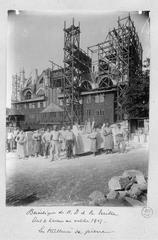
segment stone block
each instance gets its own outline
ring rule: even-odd
[[[111,191],[120,190],[121,189],[120,178],[122,177],[118,176],[113,176],[115,177],[112,177],[108,183],[109,190]]]
[[[127,170],[122,174],[122,178],[123,177],[135,178],[135,180],[136,180],[138,184],[146,183],[146,181],[142,172],[138,170]]]
[[[130,197],[132,198],[136,198],[135,199],[139,196],[141,195],[142,191],[139,187],[139,185],[137,184],[133,184],[131,188],[128,192]]]
[[[124,199],[127,195],[127,191],[118,191],[118,195],[119,193],[118,198],[119,200]]]
[[[119,195],[120,194],[116,191],[110,191],[107,195],[107,199],[109,200],[118,199]]]

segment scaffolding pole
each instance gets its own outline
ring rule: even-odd
[[[142,47],[137,33],[134,24],[129,14],[129,16],[122,18],[119,17],[117,23],[117,28],[114,28],[108,32],[107,36],[105,41],[92,46],[88,47],[88,53],[94,54],[93,53],[97,54],[98,50],[98,82],[104,75],[107,82],[106,87],[109,88],[110,86],[110,79],[115,80],[117,89],[116,103],[117,121],[123,120],[128,114],[126,108],[127,98],[128,98],[127,94],[130,82],[134,80],[132,79],[137,76],[136,72],[137,70],[141,71],[142,67]]]
[[[87,54],[87,53],[80,48],[80,22],[76,27],[74,23],[74,18],[72,21],[72,25],[70,27],[66,27],[66,22],[64,22],[64,107],[65,119],[70,122],[71,126],[72,125],[76,122],[80,123],[82,121],[82,117],[81,110],[82,112],[80,101],[80,96],[79,87],[83,79],[80,77],[90,71],[91,67],[91,59]]]

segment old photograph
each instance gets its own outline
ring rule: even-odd
[[[150,11],[120,12],[107,12],[103,14],[87,13],[67,13],[9,10],[8,15],[7,46],[7,94],[6,117],[6,206],[14,207],[19,206],[114,206],[130,207],[147,205],[149,150],[149,104],[150,68]]]

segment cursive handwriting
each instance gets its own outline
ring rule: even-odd
[[[33,208],[30,209],[30,210],[26,212],[26,215],[48,215],[46,216],[55,215],[88,215],[86,214],[91,215],[101,215],[118,216],[118,214],[111,210],[105,210],[101,209],[97,212],[94,212],[94,210],[81,210],[77,209],[73,210],[67,210],[51,211],[45,210],[39,209],[41,210],[36,210]]]
[[[30,218],[34,226],[37,225],[38,227],[38,232],[41,234],[76,234],[80,235],[99,234],[110,234],[115,232],[114,230],[109,229],[108,222],[108,220],[119,215],[115,212],[109,209],[105,209],[101,208],[97,209],[85,209],[85,210],[77,208],[78,209],[59,209],[55,210],[43,209],[42,208],[37,210],[38,209],[31,208],[26,212],[26,216]]]

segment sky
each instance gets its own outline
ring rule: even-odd
[[[106,12],[98,14],[94,13],[84,13],[46,12],[35,12],[21,11],[17,12],[13,11],[8,14],[7,48],[7,107],[10,107],[11,103],[11,95],[12,75],[17,74],[24,68],[26,77],[29,77],[32,72],[37,68],[39,74],[45,69],[51,66],[49,60],[51,60],[62,66],[63,66],[63,58],[64,34],[63,30],[64,26],[64,21],[66,21],[66,26],[70,26],[70,25],[74,16],[76,26],[80,21],[80,28],[81,32],[80,39],[80,47],[87,52],[87,47],[104,41],[109,31],[113,29],[113,27],[117,27],[118,16],[123,17],[128,16],[129,12]],[[131,17],[134,22],[139,38],[143,48],[143,59],[150,56],[150,34],[148,18],[137,12],[130,12]]]

